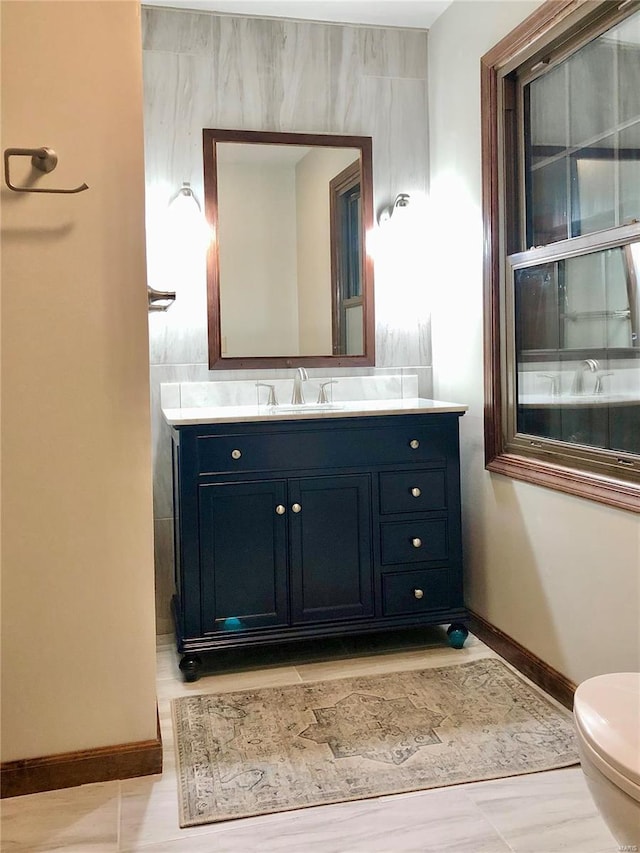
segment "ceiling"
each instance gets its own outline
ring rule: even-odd
[[[275,17],[342,23],[360,24],[409,28],[428,29],[439,15],[450,5],[451,0],[142,0],[143,5],[218,12],[229,14]]]

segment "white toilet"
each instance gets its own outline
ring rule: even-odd
[[[578,686],[574,698],[574,713],[581,764],[589,789],[600,812],[621,849],[640,850],[640,673],[613,673],[590,678]]]

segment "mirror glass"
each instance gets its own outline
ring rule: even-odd
[[[208,258],[209,367],[214,368],[374,364],[373,287],[372,264],[365,251],[366,235],[373,223],[370,138],[320,135],[217,130],[204,130],[205,210],[214,235]]]

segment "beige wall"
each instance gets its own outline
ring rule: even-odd
[[[430,123],[433,281],[444,285],[434,286],[432,323],[435,397],[467,401],[471,408],[462,420],[462,473],[466,571],[467,605],[575,682],[605,671],[640,670],[639,602],[640,574],[640,517],[594,503],[485,472],[483,465],[482,232],[481,195],[479,58],[540,4],[535,2],[454,2],[436,22],[429,35]]]
[[[225,355],[230,357],[297,355],[299,350],[296,250],[295,170],[291,164],[238,163],[220,163],[218,167],[219,253],[221,300],[221,333],[226,343]]]
[[[59,154],[60,164],[53,174],[37,178],[40,185],[74,186],[85,180],[91,189],[78,195],[18,195],[2,187],[2,411],[3,505],[2,648],[2,760],[6,761],[154,738],[156,733],[152,549],[152,513],[144,245],[142,96],[139,7],[136,2],[2,2],[2,147],[51,145]],[[15,178],[24,177],[23,165],[16,161]]]
[[[299,321],[300,353],[304,355],[332,354],[331,246],[330,241],[330,206],[329,181],[359,157],[359,151],[351,149],[314,148],[299,161],[296,166],[297,230],[298,241],[297,252],[298,309]]]

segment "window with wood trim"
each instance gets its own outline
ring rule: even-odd
[[[488,470],[640,512],[640,85],[640,2],[584,2],[580,0],[550,0],[482,58],[483,187],[485,228],[485,431],[486,465]]]

